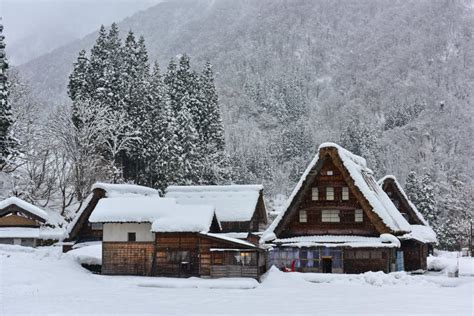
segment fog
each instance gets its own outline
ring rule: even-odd
[[[162,0],[55,0],[0,0],[0,15],[2,21],[9,60],[11,64],[16,65],[22,64],[36,57],[53,50],[69,42],[82,37],[98,28],[99,24],[109,24],[114,21],[118,21],[156,4]]]

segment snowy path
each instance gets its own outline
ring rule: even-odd
[[[9,315],[22,313],[45,314],[184,314],[195,313],[206,314],[213,313],[252,314],[336,314],[382,314],[403,315],[420,313],[431,314],[472,315],[474,278],[468,276],[457,279],[449,279],[443,276],[420,276],[368,274],[360,276],[331,278],[319,275],[285,274],[275,271],[260,285],[250,280],[190,280],[123,276],[119,277],[94,275],[83,269],[70,256],[61,254],[58,249],[46,248],[34,250],[20,247],[12,248],[0,247],[0,315]]]

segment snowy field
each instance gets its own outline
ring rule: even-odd
[[[449,278],[445,275],[446,267],[457,263],[457,259],[446,253],[438,263],[445,271],[414,276],[403,273],[368,273],[360,275],[336,275],[285,273],[275,270],[270,271],[261,284],[251,279],[231,279],[207,280],[195,278],[185,279],[94,275],[81,267],[72,255],[61,253],[60,249],[51,247],[34,249],[17,246],[0,246],[0,315],[29,314],[185,314],[270,314],[274,315],[307,314],[383,314],[402,315],[419,314],[442,315],[473,315],[474,261],[469,258],[460,258],[460,278]]]

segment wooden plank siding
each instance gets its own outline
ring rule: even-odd
[[[129,275],[150,275],[152,265],[152,261],[154,249],[154,242],[103,242],[102,247],[102,274]]]
[[[427,261],[429,246],[426,244],[419,242],[415,240],[406,240],[402,242],[402,248],[404,256],[404,267],[406,271],[427,270]]]

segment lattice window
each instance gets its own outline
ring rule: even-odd
[[[357,209],[354,214],[355,216],[355,222],[363,222],[363,211],[361,209]]]
[[[340,222],[340,211],[338,210],[322,210],[322,214],[321,221],[324,222]]]
[[[299,222],[302,223],[307,223],[307,212],[303,210],[302,209],[299,213]]]
[[[326,190],[326,200],[330,200],[330,201],[334,200],[334,187],[327,187]]]
[[[347,187],[342,187],[342,200],[346,201],[349,200],[349,188]]]
[[[317,187],[313,187],[312,190],[312,200],[315,201],[319,200],[319,189]]]

